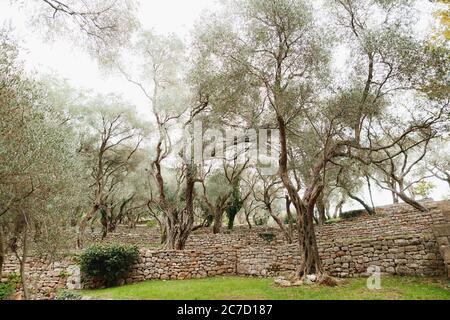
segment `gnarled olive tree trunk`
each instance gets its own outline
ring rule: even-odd
[[[428,212],[429,210],[418,202],[405,194],[404,192],[396,192],[397,196],[406,203],[418,210],[422,212]]]
[[[185,201],[185,205],[183,209],[179,211],[171,207],[167,202],[164,195],[162,198],[164,202],[163,210],[165,215],[165,241],[164,246],[166,249],[177,250],[182,250],[185,248],[187,240],[193,228],[194,222],[194,211],[193,207],[194,197],[194,188],[197,181],[195,178],[195,169],[192,163],[191,164],[186,165],[186,178]]]
[[[349,192],[347,192],[348,197],[356,201],[362,205],[368,213],[370,215],[375,215],[375,211],[374,208],[371,207],[365,203],[365,201],[353,194]]]
[[[218,197],[215,202],[208,200],[207,196],[204,195],[203,198],[207,206],[209,211],[212,213],[213,219],[213,224],[212,228],[213,234],[217,234],[221,233],[223,221],[223,216],[227,206],[229,197],[230,197],[230,194],[226,194]]]
[[[86,228],[89,221],[93,218],[95,213],[99,210],[99,205],[95,204],[91,207],[91,208],[82,218],[80,222],[78,227],[77,244],[78,249],[82,249],[84,242],[84,237]]]
[[[317,201],[316,207],[318,212],[318,223],[319,225],[323,225],[326,221],[326,210],[324,200],[324,196],[322,192]]]
[[[294,239],[294,219],[292,215],[291,208],[291,201],[288,195],[286,195],[285,198],[286,211],[288,220],[288,229],[289,235],[292,240]]]
[[[222,226],[223,220],[223,212],[221,207],[217,207],[214,211],[214,219],[213,226],[212,231],[213,229],[213,234],[217,234],[221,233]]]
[[[312,180],[308,183],[308,187],[305,191],[303,199],[301,199],[289,176],[288,167],[287,142],[286,128],[284,119],[278,115],[277,120],[279,128],[280,145],[279,166],[279,174],[297,214],[297,227],[299,247],[301,258],[301,262],[297,272],[298,277],[302,278],[308,275],[315,274],[320,280],[325,274],[319,254],[314,229],[314,209],[317,199],[323,188],[320,184],[320,172],[323,167],[324,163],[322,162],[315,166],[312,171]]]
[[[266,206],[268,210],[270,215],[279,227],[283,234],[287,242],[287,243],[291,244],[293,241],[292,235],[289,231],[285,226],[282,220],[273,212],[272,207],[270,204]]]

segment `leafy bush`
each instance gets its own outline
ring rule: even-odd
[[[20,286],[20,276],[18,275],[14,272],[8,274],[7,281],[3,283],[0,283],[0,300],[4,300],[8,299],[11,295],[15,293],[16,291]]]
[[[5,300],[9,298],[15,291],[14,288],[14,286],[10,281],[4,283],[0,283],[0,300]]]
[[[412,191],[414,194],[419,196],[423,199],[427,199],[434,188],[435,190],[435,186],[433,183],[426,181],[422,181],[413,186]]]
[[[157,224],[156,220],[148,220],[146,223],[147,227],[151,228],[155,228],[157,225]]]
[[[122,276],[131,270],[131,268],[137,261],[139,254],[138,248],[136,246],[124,245],[93,245],[83,251],[80,256],[80,268],[83,275],[92,280],[96,281],[100,281],[107,286],[114,286],[120,278]]]
[[[77,293],[66,290],[61,290],[57,292],[56,300],[81,300],[82,296]]]
[[[21,280],[21,279],[20,275],[15,272],[10,272],[12,273],[9,273],[7,278],[10,283],[15,286],[20,286]]]

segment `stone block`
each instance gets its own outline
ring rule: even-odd
[[[434,225],[432,228],[435,235],[439,237],[444,236],[450,236],[450,223],[446,223],[448,224]]]

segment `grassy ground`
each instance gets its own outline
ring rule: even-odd
[[[381,290],[369,290],[366,286],[366,279],[348,279],[341,285],[337,287],[320,287],[316,286],[281,288],[274,285],[272,279],[266,279],[235,277],[217,277],[215,278],[175,281],[151,281],[114,288],[91,291],[81,291],[82,295],[100,299],[129,300],[244,300],[339,300],[343,299],[354,300],[379,299],[387,300],[416,300],[429,299],[450,300],[450,288],[448,283],[444,280],[415,277],[382,277]]]

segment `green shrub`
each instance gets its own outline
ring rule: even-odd
[[[61,290],[57,292],[56,300],[81,300],[82,296],[77,293],[66,290]]]
[[[10,281],[4,283],[0,283],[0,300],[5,300],[9,298],[15,291],[15,287]]]
[[[15,293],[16,291],[20,286],[20,276],[14,272],[8,274],[7,281],[3,283],[0,283],[0,300],[5,300],[11,297],[11,295]]]
[[[122,276],[131,270],[131,268],[137,261],[139,254],[138,248],[136,246],[124,245],[93,245],[83,251],[80,256],[80,268],[83,275],[84,276],[91,280],[100,281],[107,286],[114,286],[120,278]]]
[[[146,222],[146,226],[150,228],[155,228],[157,226],[157,222],[154,220],[149,220]]]
[[[12,284],[14,288],[15,287],[19,287],[21,282],[21,276],[14,272],[10,272],[12,273],[9,273],[7,279],[8,277],[8,282]]]

